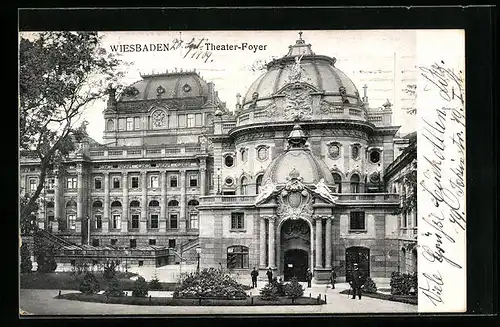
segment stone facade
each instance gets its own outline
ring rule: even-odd
[[[335,66],[336,59],[314,54],[301,37],[285,56],[268,64],[268,70],[251,86],[243,100],[230,112],[218,97],[213,84],[205,82],[196,72],[179,72],[145,76],[119,96],[110,88],[107,106],[104,112],[105,128],[102,145],[88,137],[68,159],[49,173],[37,222],[39,226],[78,245],[109,246],[125,248],[155,245],[170,248],[192,263],[199,259],[201,267],[217,267],[245,277],[254,266],[261,269],[260,278],[270,266],[278,277],[302,276],[308,267],[313,271],[317,282],[327,282],[331,269],[336,269],[339,281],[347,279],[355,261],[368,276],[385,281],[400,267],[401,232],[400,221],[393,213],[400,204],[400,194],[384,181],[386,170],[406,142],[395,138],[398,127],[392,125],[392,106],[387,102],[380,108],[369,108],[366,90],[362,99],[351,80]],[[23,192],[30,192],[39,174],[37,160],[27,155],[21,158],[20,184]]]

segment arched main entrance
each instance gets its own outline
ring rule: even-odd
[[[293,277],[297,277],[298,281],[305,281],[305,274],[310,265],[310,228],[308,224],[305,220],[299,219],[297,220],[288,220],[283,223],[281,227],[281,240],[280,266],[282,267],[281,271],[285,281],[289,280]]]

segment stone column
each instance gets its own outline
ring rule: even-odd
[[[260,258],[259,262],[261,270],[266,268],[266,236],[265,229],[266,223],[265,225],[265,220],[262,216],[260,219],[260,241],[259,239],[260,245],[259,252]]]
[[[320,216],[316,216],[316,227],[315,231],[316,235],[316,242],[315,240],[316,246],[316,268],[322,268],[322,220]]]
[[[109,172],[104,172],[104,195],[103,214],[102,227],[102,231],[103,233],[107,233],[109,229],[109,225],[110,205],[110,189]]]
[[[141,215],[139,223],[139,232],[142,233],[146,233],[147,227],[147,209],[148,205],[147,200],[147,172],[143,171],[142,173],[141,171],[141,192],[142,190],[141,197]]]
[[[123,200],[122,207],[121,228],[121,232],[126,233],[128,230],[128,223],[129,209],[128,211],[129,204],[128,183],[128,174],[126,171],[122,173],[122,184]]]
[[[269,254],[269,265],[272,269],[276,267],[275,260],[275,217],[273,216],[269,218],[269,242],[268,246]]]
[[[201,166],[199,171],[200,177],[200,196],[205,196],[206,194],[206,168],[205,166]]]
[[[181,169],[180,174],[180,189],[181,193],[180,198],[180,208],[179,227],[180,231],[186,231],[187,225],[186,206],[186,171]]]
[[[160,175],[161,191],[160,207],[159,228],[159,232],[166,232],[167,221],[166,218],[166,208],[167,204],[166,195],[166,186],[167,182],[166,173],[165,171],[161,171]]]
[[[54,220],[52,223],[52,232],[55,233],[59,232],[58,231],[58,226],[59,220],[61,217],[60,193],[60,180],[59,171],[57,170],[55,171],[54,192]]]
[[[325,268],[330,269],[332,268],[332,240],[331,236],[332,230],[332,218],[334,217],[327,217],[326,221],[325,240]]]
[[[82,229],[82,223],[84,219],[83,214],[83,193],[84,189],[83,180],[83,173],[81,164],[78,165],[77,178],[77,207],[76,226],[76,230],[75,228],[76,233],[81,233],[82,235],[82,243],[85,233],[85,229]]]

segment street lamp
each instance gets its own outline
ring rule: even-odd
[[[90,245],[91,229],[91,220],[89,215],[87,215],[87,225],[88,231],[87,244]]]
[[[217,195],[221,195],[220,185],[220,181],[221,173],[220,168],[217,168],[217,182],[218,186],[217,191]]]
[[[197,272],[199,275],[200,263],[200,259],[201,249],[202,251],[201,247],[197,247],[196,249],[197,257]]]

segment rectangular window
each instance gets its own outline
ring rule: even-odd
[[[187,127],[194,127],[195,125],[195,115],[193,114],[188,114],[187,117]]]
[[[149,239],[149,245],[156,245],[156,239]]]
[[[110,244],[112,246],[116,246],[117,244],[117,239],[111,239]]]
[[[186,127],[186,115],[182,114],[178,115],[178,127]]]
[[[198,126],[202,126],[202,114],[195,114],[195,125]]]
[[[150,218],[150,228],[155,229],[159,228],[158,227],[158,215],[156,214],[152,214]]]
[[[134,229],[138,229],[139,227],[139,215],[137,214],[133,214],[132,217],[132,224],[131,228]]]
[[[135,130],[139,130],[140,128],[140,117],[134,117],[134,128]]]
[[[249,269],[249,251],[248,247],[242,246],[232,246],[227,248],[227,269]]]
[[[113,177],[113,188],[116,189],[120,188],[120,177]]]
[[[150,187],[153,188],[158,188],[159,186],[159,177],[158,175],[154,175],[150,177]]]
[[[55,187],[55,180],[54,178],[50,178],[49,180],[48,178],[47,185],[47,189],[49,190],[53,190]]]
[[[48,221],[54,221],[55,217],[51,215],[48,216]]]
[[[68,220],[68,225],[70,230],[76,230],[76,215],[74,214],[68,214],[67,218]]]
[[[131,179],[131,188],[138,188],[139,186],[139,177],[137,176],[132,176]]]
[[[74,259],[73,258],[70,262],[71,266],[74,267],[76,266],[76,260]]]
[[[189,178],[189,183],[190,187],[197,187],[198,185],[198,176],[196,175],[190,175]]]
[[[139,260],[138,262],[138,266],[140,267],[144,265],[144,261],[143,260]]]
[[[171,248],[175,248],[176,246],[176,240],[174,239],[169,239],[168,243],[168,247]]]
[[[244,227],[244,214],[242,213],[232,213],[231,216],[231,229],[243,229]]]
[[[403,212],[402,215],[402,227],[405,228],[407,227],[407,221],[408,223],[407,214],[406,212]]]
[[[125,118],[120,118],[119,120],[119,124],[118,129],[122,131],[123,130],[125,130],[125,125],[126,121]]]
[[[121,215],[119,214],[114,214],[112,217],[112,228],[115,229],[120,229],[120,223]]]
[[[170,176],[170,187],[178,187],[178,185],[177,180],[178,180],[176,175],[172,175],[174,176]]]
[[[169,114],[168,118],[169,128],[177,128],[177,119],[176,121],[175,116],[170,116]],[[175,117],[173,119],[172,117]]]
[[[33,178],[29,179],[29,190],[32,191],[36,191],[37,185],[37,179]]]
[[[101,189],[102,187],[102,178],[100,177],[96,177],[94,180],[94,189]]]
[[[92,239],[92,246],[97,247],[98,247],[100,243],[99,240],[100,239]]]
[[[366,230],[365,221],[365,213],[363,212],[358,211],[354,212],[350,212],[350,230]]]
[[[136,240],[134,239],[130,239],[130,248],[136,248],[137,244]]]
[[[189,228],[194,229],[198,229],[198,214],[196,213],[192,213],[190,214],[189,223]]]
[[[132,131],[133,129],[133,118],[127,118],[126,121],[126,130],[128,131]]]
[[[178,227],[178,223],[177,225],[178,219],[178,218],[177,214],[171,214],[170,217],[170,228],[173,229],[177,229]]]
[[[75,177],[69,177],[65,180],[67,181],[66,188],[69,189],[76,189],[77,187],[77,178]]]
[[[95,224],[96,229],[102,229],[102,218],[100,214],[96,214],[95,216],[95,220],[96,226]]]

